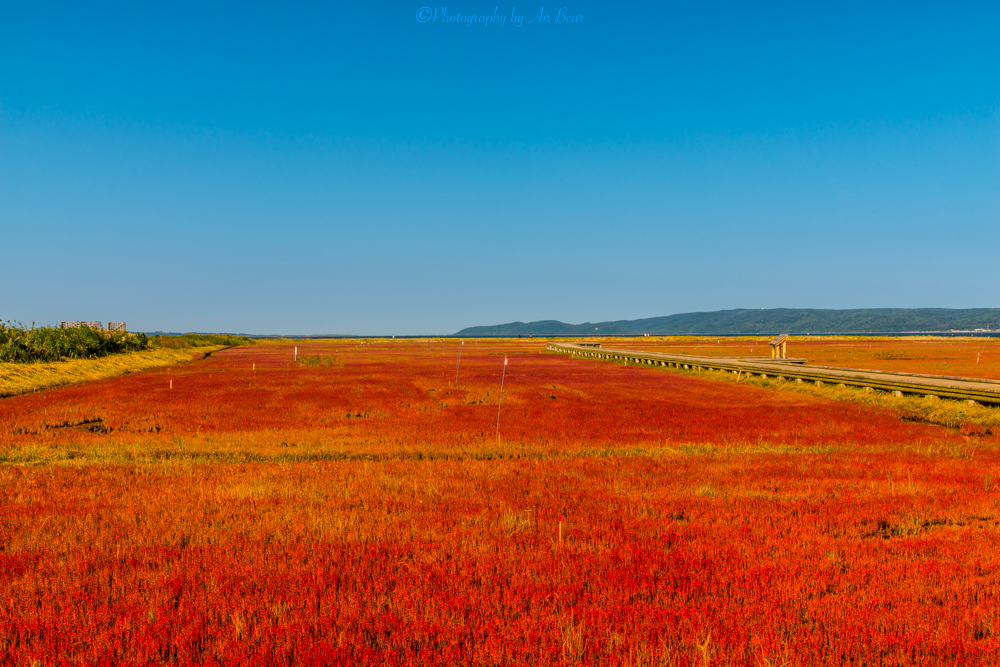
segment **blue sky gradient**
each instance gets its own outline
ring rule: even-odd
[[[524,14],[522,26],[418,22],[422,2],[336,4],[20,4],[5,7],[0,27],[0,226],[5,245],[0,318],[42,323],[81,319],[126,320],[132,330],[274,333],[443,334],[468,326],[519,320],[602,321],[741,307],[998,307],[1000,221],[1000,10],[996,4],[879,4],[581,3],[565,5],[582,23],[527,23],[542,6],[494,3],[449,4],[449,14]],[[544,6],[554,21],[561,5]]]

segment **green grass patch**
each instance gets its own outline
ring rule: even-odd
[[[155,347],[174,349],[193,347],[213,347],[220,346],[231,347],[257,344],[254,340],[248,337],[229,334],[184,334],[180,335],[165,335],[155,336],[150,339]]]
[[[300,366],[311,367],[326,367],[343,366],[345,362],[335,355],[305,355],[299,358],[298,362]]]

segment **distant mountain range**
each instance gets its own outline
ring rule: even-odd
[[[958,330],[1000,329],[1000,308],[951,309],[937,308],[904,309],[900,308],[832,310],[779,308],[775,309],[743,309],[689,313],[643,319],[574,324],[548,320],[527,323],[519,322],[498,325],[469,327],[453,335],[469,337],[505,337],[523,335],[546,336],[564,336],[663,335],[798,334],[844,333],[848,334],[922,332]]]

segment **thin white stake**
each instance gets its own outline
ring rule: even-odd
[[[979,364],[981,355],[985,349],[986,346],[990,339],[987,337],[982,348],[977,355],[977,359],[976,363]]]
[[[500,411],[502,404],[502,399],[506,368],[508,361],[507,357],[505,355],[500,394],[498,405],[497,425],[496,430],[496,437],[499,445],[499,431],[500,415]]]
[[[297,346],[295,346],[294,351],[294,360],[297,361]]]
[[[453,386],[457,387],[461,357],[464,346],[464,340],[460,343],[460,347],[457,358],[456,370],[455,385]]]

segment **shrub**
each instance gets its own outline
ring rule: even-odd
[[[27,328],[16,323],[0,323],[0,362],[17,363],[48,362],[66,359],[96,358],[118,353],[143,350],[151,347],[151,339],[144,333],[137,334],[101,330],[84,327],[65,329],[53,327]]]

